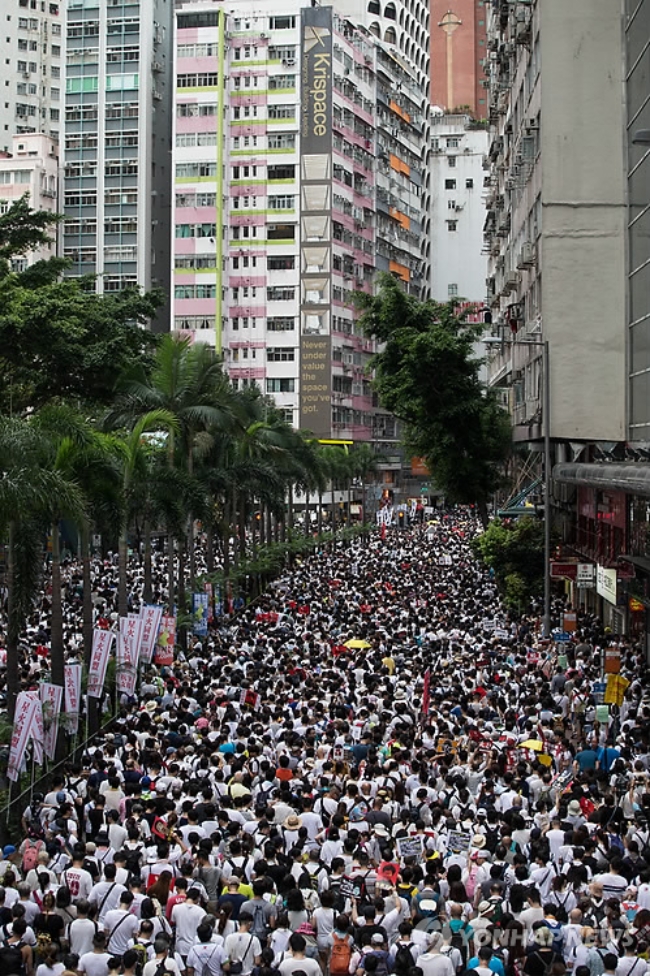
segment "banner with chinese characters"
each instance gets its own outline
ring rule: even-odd
[[[59,725],[59,720],[63,695],[63,688],[50,682],[42,682],[39,689],[42,706],[45,729],[44,742],[45,755],[51,760],[55,759],[56,742]]]
[[[103,691],[108,661],[114,638],[114,632],[96,628],[93,632],[93,638],[90,665],[88,671],[87,693],[89,697],[101,697]]]
[[[174,650],[176,630],[176,618],[173,616],[168,616],[162,615],[160,630],[154,653],[154,663],[159,666],[169,666],[173,664],[174,658]]]
[[[192,595],[193,629],[194,634],[201,636],[207,636],[208,630],[208,616],[209,596],[207,592],[199,592]]]
[[[81,699],[81,685],[82,665],[77,663],[65,664],[64,675],[64,709],[63,726],[69,733],[74,734],[78,731]]]
[[[20,772],[26,767],[26,752],[37,706],[37,701],[26,692],[21,692],[17,695],[7,772],[7,777],[14,782],[18,780]]]
[[[145,605],[140,609],[141,625],[141,636],[139,660],[147,664],[151,662],[160,627],[162,615],[162,607],[151,605]]]

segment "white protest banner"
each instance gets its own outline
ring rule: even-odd
[[[123,635],[126,660],[130,666],[137,668],[138,660],[139,656],[143,621],[140,614],[129,613],[126,618],[120,618],[120,633]]]
[[[37,703],[35,699],[25,692],[21,692],[17,695],[7,772],[7,777],[14,782],[18,780],[21,769],[24,768],[27,745]]]
[[[80,663],[65,664],[64,675],[64,722],[66,730],[73,735],[78,731],[81,702],[81,681],[82,667]]]
[[[60,686],[47,682],[42,682],[40,686],[40,696],[42,704],[45,728],[44,745],[45,755],[51,760],[55,759],[56,741],[59,725],[59,718],[64,690]]]
[[[88,673],[87,693],[89,697],[101,697],[103,690],[109,656],[114,637],[114,632],[96,628],[93,632],[93,639],[91,657]]]
[[[117,656],[116,689],[118,694],[123,694],[130,697],[134,694],[137,676],[137,659],[139,650],[141,623],[140,618],[134,614],[130,614],[126,617],[119,618],[120,629],[117,638]]]
[[[400,858],[417,857],[421,857],[423,849],[423,840],[421,835],[416,835],[411,837],[396,838],[396,849]]]
[[[42,765],[44,756],[44,728],[42,704],[39,693],[35,691],[30,691],[26,693],[36,702],[36,707],[34,710],[30,727],[30,736],[32,740],[33,746],[34,759],[37,765]]]
[[[151,605],[144,605],[140,611],[140,615],[142,623],[140,647],[140,660],[148,664],[151,660],[158,635],[162,618],[162,607]]]

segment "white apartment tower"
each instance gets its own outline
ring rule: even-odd
[[[12,151],[12,138],[14,134],[42,133],[58,140],[61,129],[63,100],[62,86],[62,47],[64,43],[65,3],[61,0],[3,0],[0,15],[0,53],[3,69],[3,79],[0,97],[0,151]]]

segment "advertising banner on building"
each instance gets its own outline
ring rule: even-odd
[[[598,564],[596,570],[596,592],[608,602],[612,604],[616,605],[617,601],[617,573],[616,569],[607,568]]]
[[[301,9],[300,144],[301,187],[300,210],[301,219],[300,286],[300,425],[320,437],[329,437],[332,429],[331,324],[332,173],[332,7],[307,7]]]

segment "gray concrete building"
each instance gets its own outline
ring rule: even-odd
[[[129,0],[123,3],[107,3],[102,0],[78,0],[68,10],[66,60],[64,209],[67,219],[64,230],[64,255],[72,261],[71,275],[95,275],[98,292],[118,291],[127,286],[158,287],[170,294],[171,146],[173,92],[171,47],[173,31],[173,0]],[[169,306],[162,307],[152,328],[162,331],[169,330]]]
[[[506,341],[490,350],[490,381],[502,386],[515,423],[515,439],[538,448],[543,432],[543,342],[549,341],[550,427],[556,459],[578,457],[585,446],[597,442],[620,442],[626,437],[626,328],[625,242],[626,224],[623,75],[621,41],[621,6],[608,0],[540,0],[524,3],[496,0],[491,6],[488,41],[491,142],[485,165],[488,175],[485,245],[489,251],[488,294],[496,333]]]

